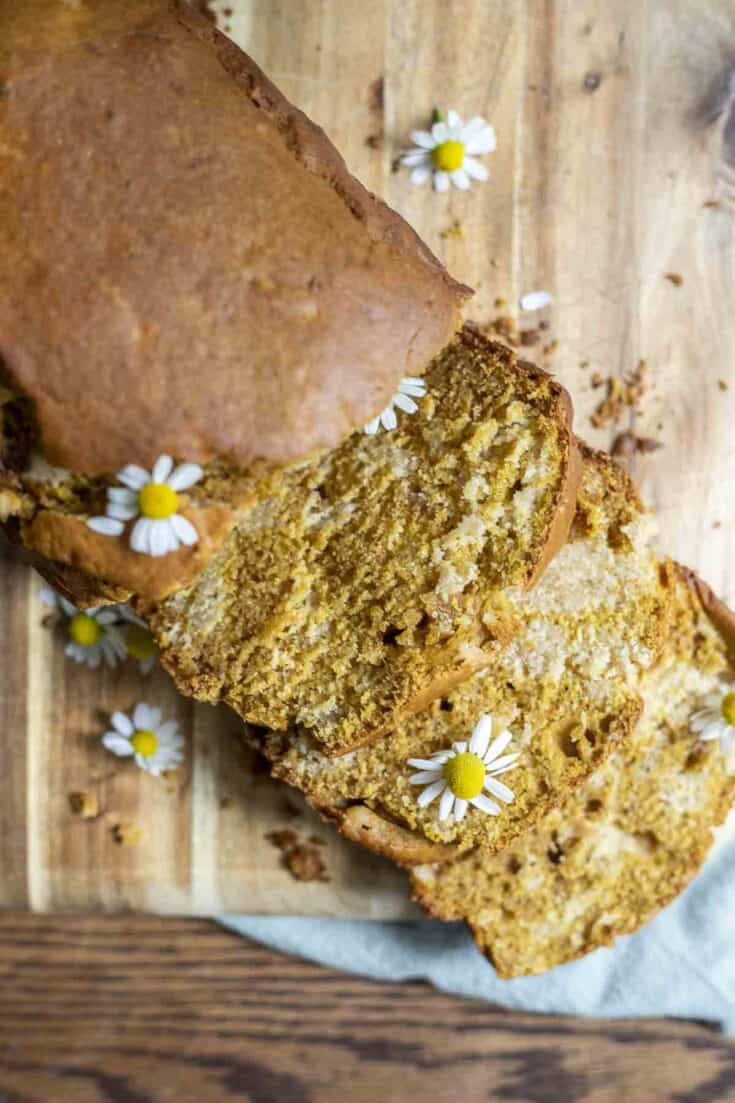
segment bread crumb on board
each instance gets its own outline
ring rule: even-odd
[[[663,447],[663,443],[652,438],[639,436],[629,430],[616,435],[611,447],[611,453],[613,457],[618,458],[630,459],[637,454],[645,454],[653,452]]]
[[[593,389],[606,384],[606,395],[593,412],[590,418],[593,428],[603,428],[611,423],[617,423],[626,409],[637,408],[645,392],[648,367],[646,359],[641,359],[634,371],[622,376],[611,376],[606,378],[598,372],[594,372],[590,380]]]
[[[99,805],[97,796],[95,793],[84,791],[76,791],[68,793],[68,801],[71,812],[82,819],[87,820],[96,818],[99,814]]]
[[[720,391],[725,392],[729,390],[728,384],[725,380],[719,379],[718,382],[718,387]]]
[[[111,828],[111,832],[114,842],[121,846],[134,846],[141,842],[143,835],[143,830],[138,825],[131,821],[122,821],[114,824]]]
[[[454,219],[452,223],[447,227],[440,231],[440,238],[444,240],[451,239],[465,239],[466,235],[465,229],[463,223],[458,219]]]
[[[295,880],[303,882],[330,882],[331,878],[327,873],[326,866],[320,848],[325,845],[323,840],[313,835],[304,842],[297,832],[289,827],[267,832],[264,837],[281,851],[283,866]]]
[[[683,277],[680,273],[674,272],[668,272],[664,274],[664,278],[670,282],[673,285],[678,287],[683,285],[684,281]]]

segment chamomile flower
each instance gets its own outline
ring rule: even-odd
[[[103,662],[113,669],[126,655],[126,648],[117,625],[117,614],[114,607],[97,607],[80,610],[53,589],[43,588],[39,595],[44,603],[57,610],[64,616],[68,641],[65,648],[65,654],[72,659],[93,669],[97,669]]]
[[[497,801],[508,804],[514,800],[514,793],[496,777],[515,768],[519,755],[515,753],[503,754],[512,739],[511,733],[505,729],[491,742],[493,722],[491,716],[484,714],[479,720],[468,743],[464,741],[455,741],[450,749],[437,752],[428,759],[408,759],[408,765],[418,768],[419,772],[409,776],[409,784],[425,786],[417,799],[419,807],[427,806],[440,796],[439,820],[444,821],[453,813],[455,822],[463,821],[469,805],[489,815],[498,815],[501,809]]]
[[[161,455],[150,472],[134,464],[126,466],[115,476],[123,486],[108,488],[106,515],[91,518],[86,522],[89,528],[104,535],[121,536],[127,522],[136,519],[130,534],[130,546],[134,552],[157,557],[176,551],[181,545],[194,546],[199,538],[196,529],[179,511],[179,492],[187,490],[202,477],[202,469],[198,464],[184,463],[175,468],[171,456]]]
[[[158,654],[156,645],[152,634],[144,620],[136,615],[128,604],[118,606],[119,615],[123,623],[121,630],[128,656],[137,661],[139,672],[145,675],[149,674],[156,664]]]
[[[735,684],[728,684],[707,695],[703,700],[704,708],[692,716],[689,727],[704,741],[719,741],[721,751],[728,758],[735,750]]]
[[[132,756],[139,767],[155,776],[159,776],[162,772],[175,769],[183,762],[184,738],[179,734],[177,721],[162,722],[162,711],[141,702],[136,705],[131,716],[121,712],[114,712],[111,717],[112,729],[103,734],[102,743],[106,749],[119,756]]]
[[[487,168],[475,158],[495,151],[497,142],[494,129],[483,117],[475,117],[465,123],[456,111],[449,110],[446,120],[441,119],[433,124],[430,131],[417,130],[410,133],[415,146],[401,156],[401,163],[411,169],[410,178],[411,182],[418,185],[433,177],[434,190],[445,193],[452,185],[461,190],[470,189],[471,180],[486,181],[489,175]]]
[[[415,399],[423,398],[427,392],[424,380],[417,377],[406,377],[400,382],[398,390],[383,411],[365,426],[365,433],[372,435],[376,434],[381,426],[387,431],[395,429],[397,425],[396,407],[409,414],[415,413],[419,409]]]

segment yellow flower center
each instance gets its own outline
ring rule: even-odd
[[[464,752],[455,755],[446,762],[443,767],[443,773],[449,787],[456,797],[465,800],[473,799],[481,793],[485,780],[485,766],[482,760],[475,754],[471,752]]]
[[[141,513],[144,517],[157,520],[167,519],[178,510],[179,501],[177,493],[167,483],[147,483],[139,493],[139,505]]]
[[[434,165],[437,170],[448,172],[452,172],[462,167],[464,159],[464,155],[465,151],[462,143],[456,140],[448,140],[435,147],[432,151],[432,158]]]
[[[735,727],[735,691],[732,691],[724,696],[721,706],[722,716],[728,724]]]
[[[138,660],[145,660],[154,656],[156,651],[155,644],[151,632],[143,626],[135,624],[131,624],[127,627],[125,637],[126,647],[129,655]]]
[[[68,630],[70,639],[75,643],[83,647],[92,647],[98,643],[103,635],[104,630],[92,616],[81,612],[75,614],[69,621]]]
[[[158,747],[158,739],[155,733],[149,730],[142,729],[134,732],[131,738],[131,743],[136,753],[143,757],[148,758],[154,755]]]

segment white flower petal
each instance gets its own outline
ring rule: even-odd
[[[138,515],[139,511],[137,505],[128,505],[116,502],[109,502],[107,508],[107,516],[122,521],[129,521]]]
[[[168,743],[172,746],[183,744],[183,738],[178,736],[178,724],[176,720],[170,720],[163,723],[159,724],[157,732],[159,741],[163,743]]]
[[[438,192],[442,193],[447,191],[450,186],[450,181],[449,174],[443,171],[438,171],[434,173],[433,182],[434,189]]]
[[[470,187],[470,179],[464,168],[460,168],[450,173],[450,178],[453,185],[460,190],[468,190]]]
[[[55,591],[49,587],[42,587],[37,594],[43,603],[52,608],[56,608],[60,605],[59,596]]]
[[[106,492],[108,502],[114,502],[118,504],[137,506],[138,498],[138,494],[131,490],[125,487],[109,487]]]
[[[130,464],[117,473],[117,480],[134,491],[139,491],[144,486],[151,481],[150,474],[143,468],[134,464]]]
[[[437,763],[436,759],[431,759],[409,758],[407,761],[407,765],[423,770],[433,770],[437,768]]]
[[[144,702],[139,702],[135,707],[132,717],[134,730],[152,730],[154,726],[153,715],[153,710]]]
[[[451,812],[455,802],[455,795],[449,787],[446,787],[442,793],[439,808],[438,819],[442,821],[447,819]]]
[[[513,769],[517,761],[520,756],[518,752],[514,752],[497,758],[490,763],[487,761],[487,757],[484,759],[485,765],[490,767],[493,775]]]
[[[364,432],[368,435],[373,435],[377,434],[381,424],[380,419],[380,415],[364,426]]]
[[[168,479],[173,469],[173,460],[171,456],[163,453],[156,461],[152,469],[151,476],[152,483],[165,483]]]
[[[395,406],[409,414],[415,413],[418,409],[416,402],[412,398],[405,394],[398,392],[395,396],[393,400]]]
[[[124,653],[121,657],[109,639],[102,639],[98,645],[101,659],[112,669],[116,667],[121,658],[125,658]]]
[[[180,514],[174,514],[170,519],[171,525],[176,536],[181,542],[187,546],[193,546],[198,542],[199,538],[196,528],[187,518]]]
[[[422,165],[413,169],[409,178],[410,182],[415,185],[420,185],[430,178],[432,173],[432,168],[428,165]]]
[[[452,750],[458,754],[466,752],[468,748],[468,744],[467,741],[455,741],[452,745]]]
[[[421,792],[417,799],[418,806],[422,808],[430,804],[439,794],[444,792],[446,785],[445,779],[441,779],[430,785]]]
[[[146,772],[150,772],[149,769],[149,761],[143,755],[136,753],[134,758],[135,762],[140,768]]]
[[[134,525],[130,535],[130,546],[132,550],[140,554],[150,554],[151,520],[142,516]]]
[[[492,777],[486,777],[484,788],[495,797],[506,804],[512,803],[514,799],[513,791],[503,784]]]
[[[481,794],[476,797],[471,799],[469,802],[472,806],[490,815],[498,815],[500,812],[500,808],[498,805],[483,794]]]
[[[428,391],[424,380],[411,377],[407,377],[400,382],[399,389],[399,393],[413,397],[424,397]]]
[[[132,756],[134,753],[134,749],[130,741],[114,731],[109,731],[104,734],[102,738],[102,743],[107,750],[119,756]]]
[[[489,747],[484,759],[486,765],[490,765],[505,749],[512,740],[512,734],[506,729],[499,734],[492,742]]]
[[[497,147],[497,141],[495,131],[492,126],[488,125],[476,134],[464,139],[466,152],[471,155],[486,155],[495,151]]]
[[[70,618],[77,614],[78,610],[75,605],[63,596],[59,595],[59,603],[66,616]]]
[[[431,784],[440,778],[442,774],[440,769],[432,770],[427,769],[411,775],[408,779],[409,784],[415,785],[418,784],[422,785],[427,784]]]
[[[424,150],[431,150],[435,147],[436,143],[435,139],[432,133],[422,130],[414,130],[410,132],[411,140],[420,148]]]
[[[392,403],[384,410],[380,416],[380,420],[384,428],[388,431],[394,430],[397,426],[397,418]]]
[[[465,817],[468,806],[468,801],[458,798],[455,800],[454,811],[454,817],[456,822],[461,822]]]
[[[119,536],[124,531],[124,526],[121,521],[105,516],[98,516],[87,519],[86,523],[87,527],[93,531],[106,536]]]
[[[548,291],[540,290],[528,292],[521,296],[519,305],[522,311],[529,312],[543,309],[551,304],[552,298]]]
[[[483,714],[478,721],[473,731],[469,744],[469,750],[483,759],[487,752],[489,743],[492,733],[492,717],[487,714]]]
[[[133,724],[127,714],[120,711],[115,711],[111,717],[111,722],[115,730],[122,735],[131,737],[135,729]]]
[[[400,161],[405,167],[414,168],[422,166],[431,166],[431,156],[428,151],[420,149],[412,149],[401,155]]]
[[[447,124],[449,128],[461,128],[463,124],[460,116],[456,110],[447,110]]]
[[[433,144],[438,145],[446,141],[448,137],[448,129],[446,124],[444,121],[440,121],[433,124],[431,132],[431,136],[433,140]]]
[[[399,386],[400,388],[411,385],[414,386],[420,386],[426,392],[426,381],[421,377],[403,377]]]
[[[186,490],[196,484],[203,477],[203,470],[200,465],[193,463],[185,463],[177,466],[168,480],[168,485],[174,490],[178,492]]]
[[[170,519],[157,519],[150,521],[149,540],[149,554],[153,557],[160,557],[168,554],[171,549],[171,542],[172,527],[170,523]]]
[[[693,715],[690,721],[690,729],[695,732],[699,732],[718,719],[721,714],[719,710],[707,709]]]
[[[486,167],[472,157],[466,157],[463,163],[463,167],[468,176],[473,179],[484,182],[489,178],[489,173]]]

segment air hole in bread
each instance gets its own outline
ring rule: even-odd
[[[603,808],[603,802],[598,799],[594,798],[587,801],[586,806],[586,810],[588,814],[593,815],[599,813]]]
[[[514,875],[518,874],[523,867],[522,861],[516,856],[512,855],[508,860],[507,867],[509,872]]]
[[[398,637],[401,635],[402,629],[392,625],[389,625],[387,629],[383,632],[382,641],[386,645],[396,645]]]
[[[444,698],[440,700],[439,706],[440,710],[447,712],[451,712],[454,707],[452,701],[447,698]]]

